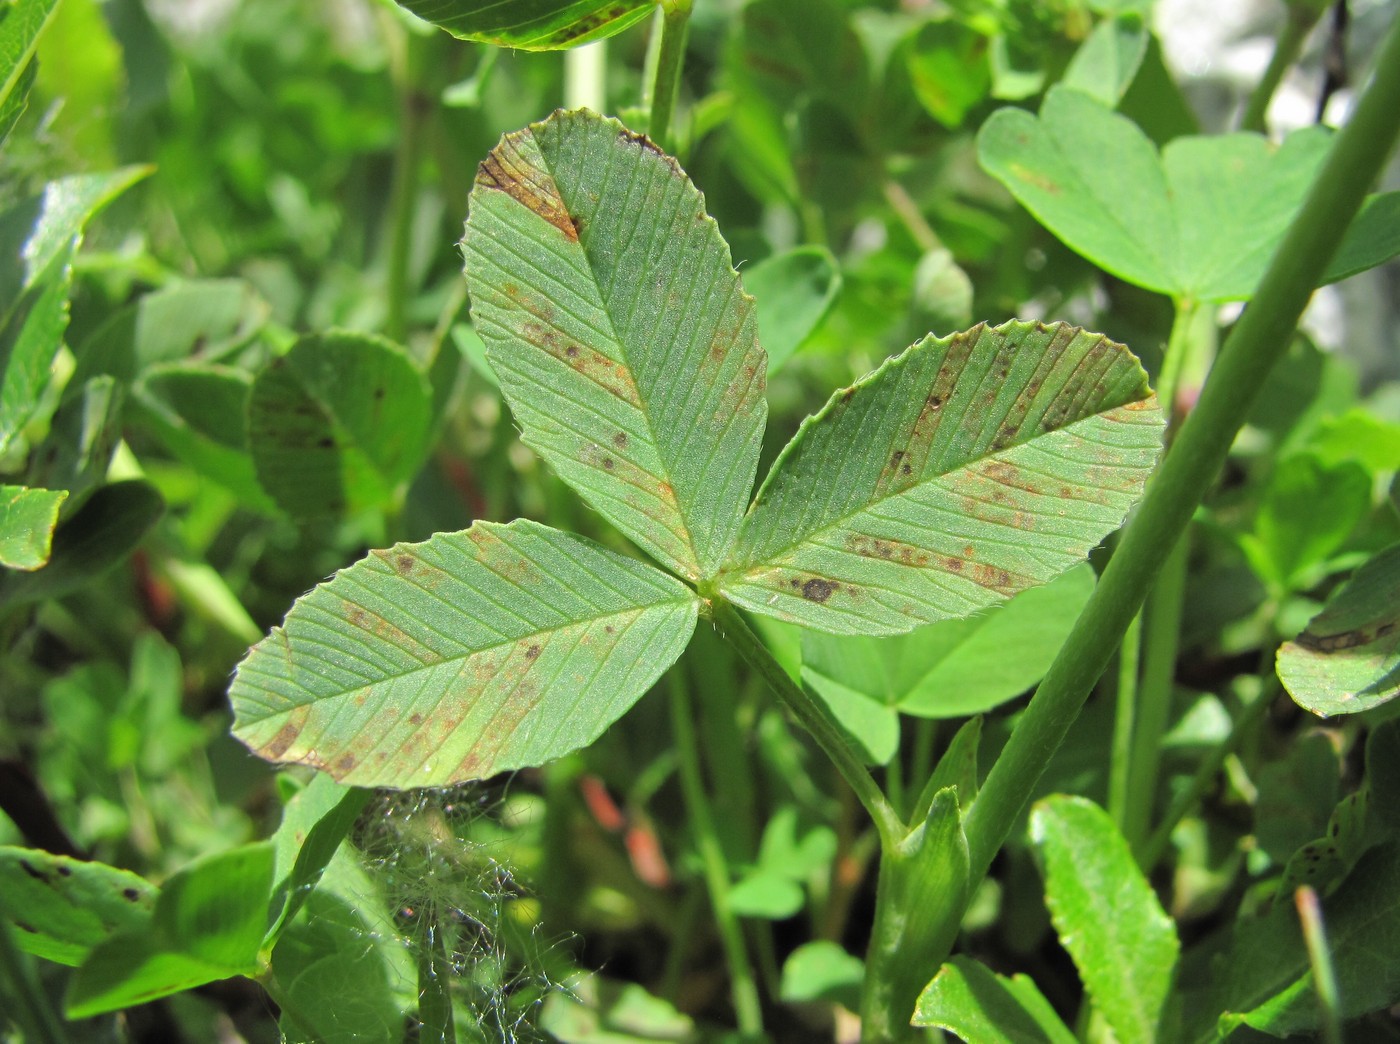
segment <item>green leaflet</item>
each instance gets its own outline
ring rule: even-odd
[[[704,211],[703,198],[672,159],[615,121],[582,111],[563,113],[504,138],[479,169],[462,246],[475,323],[526,442],[608,520],[665,564],[693,580],[711,576],[725,560],[751,489],[766,415],[764,354],[757,344],[753,302],[743,291],[717,227]]]
[[[23,75],[32,78],[33,70],[28,66],[39,37],[57,5],[57,0],[15,0],[7,5],[0,20],[0,104],[8,101]]]
[[[694,628],[699,600],[685,586],[648,566],[530,521],[479,523],[465,531],[374,552],[300,599],[285,619],[239,666],[230,694],[235,713],[234,734],[266,760],[308,763],[354,786],[436,787],[549,760],[589,744],[640,697],[683,650]]]
[[[478,0],[397,0],[406,9],[462,38],[525,50],[547,50],[568,48],[614,35],[647,17],[656,7],[657,0],[497,0],[493,2]]]
[[[1158,1021],[1171,984],[1180,946],[1173,921],[1166,915],[1121,835],[1103,810],[1087,799],[1057,795],[1037,803],[1031,812],[1030,833],[1043,858],[1047,905],[1062,944],[1069,951],[1095,1007],[1120,1041],[1150,1042],[1157,1039]]]
[[[995,974],[977,961],[961,956],[956,956],[943,966],[920,997],[913,1025],[941,1028],[978,1044],[1074,1044],[1076,1039],[1028,976],[1018,975],[1007,977]]]
[[[53,531],[57,523],[60,506],[69,495],[66,490],[52,490],[0,485],[0,566],[14,569],[33,570],[40,568],[47,562],[50,554]]]
[[[939,339],[929,337],[848,389],[837,392],[820,413],[808,418],[779,458],[743,523],[739,542],[717,585],[721,593],[743,607],[836,634],[900,634],[924,622],[966,615],[1058,575],[1079,561],[1122,520],[1140,493],[1161,447],[1162,419],[1138,361],[1122,346],[1069,326],[1012,322]]]

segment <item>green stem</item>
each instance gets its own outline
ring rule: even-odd
[[[671,152],[675,151],[669,139],[671,125],[678,96],[685,54],[692,0],[660,0],[660,41],[656,53],[654,75],[650,95],[650,114],[647,135],[657,144]]]
[[[455,1027],[450,990],[452,971],[442,935],[442,920],[436,903],[430,901],[426,906],[418,926],[424,937],[417,956],[419,1011],[420,1026],[417,1040],[422,1044],[455,1044]]]
[[[1245,736],[1250,734],[1271,703],[1277,690],[1266,689],[1243,709],[1225,740],[1215,746],[1197,769],[1188,786],[1178,793],[1149,839],[1138,849],[1138,861],[1144,872],[1150,873],[1164,855],[1176,826],[1197,804],[1213,784],[1225,761],[1239,746]]]
[[[605,39],[569,50],[565,54],[565,108],[570,109],[587,108],[600,113],[607,112],[606,89],[607,43]]]
[[[694,726],[695,714],[687,683],[678,668],[669,672],[673,729],[688,817],[692,825],[707,887],[730,973],[732,1000],[741,1032],[747,1037],[757,1037],[763,1033],[761,1004],[740,924],[729,905],[730,884],[728,867],[715,825],[701,770],[699,747]]]
[[[403,31],[402,36],[402,58],[396,84],[400,108],[400,131],[394,158],[389,216],[389,238],[385,288],[386,302],[385,334],[392,340],[402,342],[407,334],[406,312],[410,291],[409,268],[426,126],[433,103],[421,80],[429,42],[413,32]]]
[[[1267,133],[1267,111],[1271,101],[1288,68],[1296,61],[1309,34],[1321,16],[1321,9],[1310,2],[1288,3],[1288,14],[1279,36],[1269,65],[1250,97],[1240,123],[1241,130]]]
[[[1141,639],[1141,617],[1137,616],[1130,624],[1119,647],[1119,660],[1108,791],[1108,813],[1121,832],[1126,829],[1138,691]]]
[[[1151,586],[1168,550],[1178,541],[1222,464],[1269,371],[1287,348],[1305,305],[1400,133],[1394,114],[1400,107],[1400,20],[1394,21],[1376,59],[1374,80],[1359,100],[1351,121],[1341,130],[1302,207],[1273,258],[1254,299],[1232,331],[1194,409],[1149,485],[1143,500],[1070,637],[1039,688],[968,813],[965,825],[970,854],[971,882],[980,881],[1029,802],[1042,771],[1076,719],[1085,700]]]
[[[68,1039],[61,1021],[49,1003],[49,996],[33,973],[33,968],[15,944],[7,922],[0,918],[0,987],[0,997],[8,1002],[9,1013],[21,1031],[25,1040],[31,1040],[37,1044],[65,1044]]]
[[[731,604],[716,594],[710,603],[713,617],[722,634],[760,675],[826,753],[868,812],[881,836],[882,848],[887,851],[899,844],[907,831],[895,810],[826,708],[793,682]]]
[[[1299,916],[1313,974],[1314,986],[1322,1014],[1322,1038],[1325,1044],[1343,1044],[1342,1022],[1336,973],[1326,935],[1321,905],[1315,890],[1304,885],[1295,892],[1295,903]]]

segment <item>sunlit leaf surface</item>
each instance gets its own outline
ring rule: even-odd
[[[823,410],[807,420],[779,458],[744,521],[732,563],[720,577],[719,590],[743,607],[839,634],[896,634],[935,620],[966,615],[1051,579],[1074,565],[1123,520],[1158,457],[1163,420],[1139,363],[1123,346],[1070,326],[1012,322],[996,328],[984,326],[944,339],[928,338],[831,399]]]
[[[420,17],[462,38],[525,50],[546,50],[567,48],[616,34],[647,17],[656,7],[657,0],[493,0],[397,0],[401,5]]]
[[[375,552],[300,599],[285,619],[240,665],[230,692],[237,736],[266,760],[311,764],[352,785],[401,787],[444,785],[546,761],[587,745],[634,703],[681,653],[694,628],[698,599],[684,585],[650,567],[536,523],[517,521],[508,525],[478,523],[468,530]]]

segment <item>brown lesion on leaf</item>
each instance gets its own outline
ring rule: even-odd
[[[550,175],[532,165],[518,147],[519,135],[507,135],[479,166],[476,183],[480,187],[503,192],[522,205],[554,226],[571,242],[579,242],[579,229],[562,198],[557,185]]]
[[[824,578],[814,577],[802,582],[801,589],[802,598],[820,604],[827,602],[832,595],[840,589],[840,585]]]
[[[556,329],[533,320],[522,323],[519,334],[528,343],[542,350],[592,382],[636,408],[641,409],[640,395],[630,370],[627,366],[592,348],[572,341]]]
[[[979,586],[1009,597],[1024,589],[1026,584],[1005,568],[990,564],[980,563],[969,563],[965,575]]]
[[[1389,621],[1374,627],[1359,628],[1327,635],[1318,635],[1305,631],[1298,635],[1294,644],[1307,650],[1324,654],[1331,654],[1369,645],[1392,634],[1396,630],[1397,622]]]
[[[879,559],[919,568],[930,565],[930,553],[914,545],[894,540],[880,538],[859,534],[849,534],[845,540],[847,550],[863,557]]]
[[[354,755],[349,752],[341,755],[332,762],[330,768],[331,774],[335,779],[340,780],[356,767],[357,761]]]
[[[257,754],[266,760],[279,761],[293,747],[308,719],[310,710],[309,706],[303,705],[294,709],[289,715],[287,720],[269,742],[256,750]]]

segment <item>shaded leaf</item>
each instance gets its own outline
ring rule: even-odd
[[[640,697],[683,650],[693,631],[699,601],[687,588],[651,567],[604,550],[590,542],[521,519],[506,526],[480,522],[468,530],[375,552],[300,599],[280,626],[254,648],[239,667],[231,690],[236,736],[266,760],[312,764],[346,783],[364,786],[435,786],[488,776],[507,769],[542,763],[589,744]]]
[[[783,966],[780,990],[780,998],[787,1003],[826,1001],[840,1004],[852,1011],[859,1010],[861,986],[865,976],[864,962],[835,942],[815,941],[801,945],[789,955]]]
[[[1334,282],[1369,269],[1400,255],[1400,190],[1369,196],[1347,230],[1347,234],[1328,267],[1322,280],[1324,284]]]
[[[121,930],[139,929],[149,922],[157,889],[139,876],[104,864],[73,859],[36,850],[0,846],[0,907],[15,930],[13,936],[20,949],[51,961],[69,965],[80,965],[94,947]]]
[[[384,339],[361,334],[338,332],[300,338],[286,355],[272,359],[254,380],[248,407],[248,443],[259,484],[280,507],[296,517],[309,519],[393,505],[424,460],[430,415],[430,393],[425,380],[401,348]]]
[[[106,484],[93,492],[79,511],[63,521],[55,531],[49,563],[41,569],[0,579],[0,606],[9,606],[67,595],[90,583],[126,559],[164,512],[165,503],[153,486],[139,479]]]
[[[64,490],[52,490],[0,485],[0,566],[23,570],[33,570],[42,567],[49,559],[54,528],[57,524],[60,507],[69,494]]]
[[[1175,927],[1142,874],[1125,840],[1104,811],[1087,799],[1057,796],[1036,803],[1031,814],[1030,830],[1044,863],[1047,905],[1062,944],[1071,955],[1095,1007],[1119,1040],[1151,1041],[1157,1038],[1158,1021],[1171,983],[1179,949]]]
[[[743,286],[757,302],[758,338],[767,354],[767,373],[770,377],[788,361],[826,316],[840,290],[842,279],[836,260],[826,248],[809,246],[795,249],[763,260],[743,271]]]
[[[962,956],[955,956],[941,968],[919,998],[913,1025],[946,1030],[973,1044],[1072,1044],[1076,1039],[1028,976],[1019,974],[1008,978],[994,973],[976,961]]]
[[[21,81],[27,78],[31,83],[34,72],[31,61],[39,37],[56,8],[57,0],[15,0],[5,6],[0,22],[0,105],[11,104],[14,93],[25,93]]]
[[[672,159],[613,121],[581,111],[561,114],[504,138],[481,166],[473,191],[463,247],[474,323],[527,443],[608,520],[667,565],[693,579],[713,575],[731,544],[752,484],[766,414],[764,354],[757,344],[753,300],[743,293],[716,225],[704,212],[703,199]]]
[[[1281,646],[1277,655],[1277,674],[1297,704],[1321,716],[1356,713],[1391,701],[1400,689],[1400,544],[1381,551],[1361,567],[1296,639]]]
[[[1277,149],[1260,135],[1243,133],[1174,139],[1158,154],[1151,141],[1131,122],[1082,92],[1058,85],[1047,93],[1039,116],[1008,107],[993,114],[978,134],[980,161],[1037,219],[1077,252],[1125,280],[1167,294],[1202,301],[1244,300],[1251,296],[1266,265],[1327,151],[1331,135],[1317,127],[1293,133]],[[1104,176],[1103,156],[1114,156],[1113,175]]]
[[[70,250],[55,262],[56,274],[25,291],[11,311],[0,335],[0,454],[4,454],[38,412],[51,382],[54,361],[62,345],[69,320],[69,297],[72,285],[71,254]]]
[[[160,890],[149,925],[116,934],[95,948],[70,981],[65,1012],[70,1020],[113,1011],[224,978],[256,974],[259,946],[267,923],[267,905],[272,882],[273,846],[265,842],[244,846],[198,860],[169,879]]]
[[[723,594],[746,608],[834,633],[879,635],[906,632],[923,622],[968,615],[1069,570],[1122,521],[1155,463],[1161,440],[1162,419],[1138,361],[1121,345],[1069,326],[1012,322],[939,339],[929,337],[832,398],[821,412],[807,419],[779,457],[744,520],[738,544],[717,585]]]
[[[499,0],[487,4],[480,0],[397,0],[405,9],[461,38],[526,50],[547,50],[567,48],[614,35],[648,17],[656,8],[657,0]]]
[[[36,472],[46,485],[68,489],[70,496],[62,509],[65,516],[73,514],[86,500],[91,491],[107,478],[114,452],[122,437],[125,400],[124,387],[108,376],[97,376],[76,387],[70,383],[62,403],[53,418],[45,441],[36,454]]]

